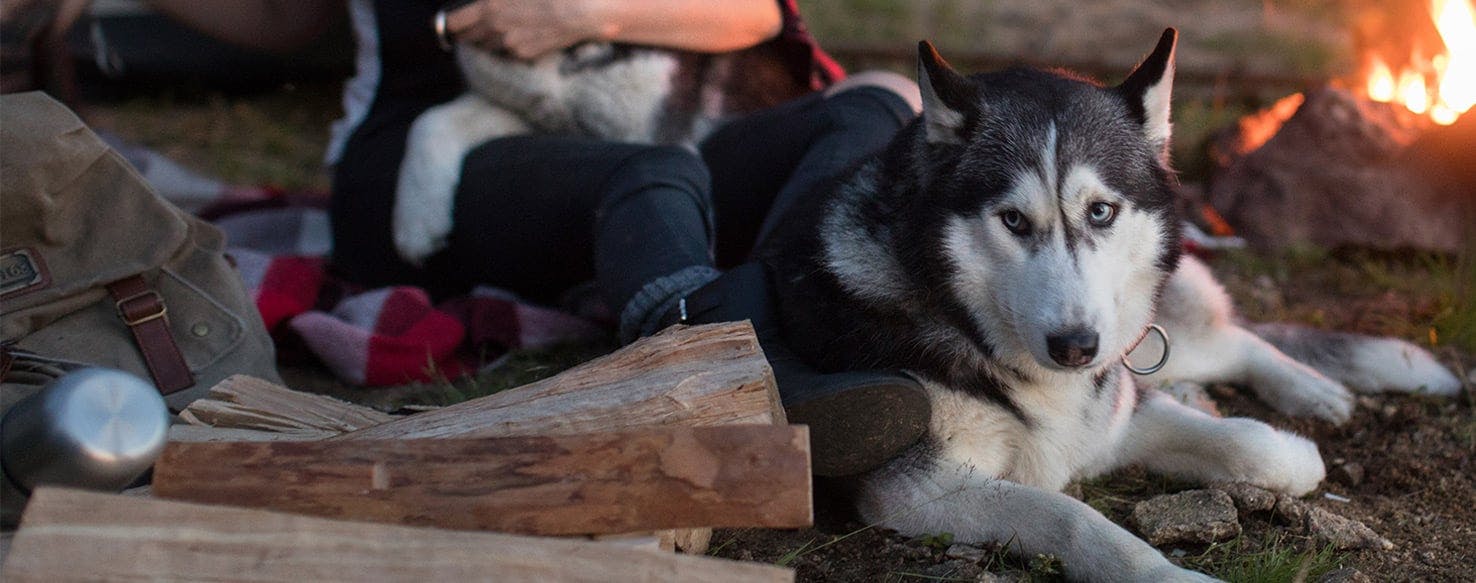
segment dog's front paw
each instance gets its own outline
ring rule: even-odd
[[[1290,416],[1316,417],[1338,425],[1349,421],[1354,408],[1354,398],[1351,392],[1341,384],[1308,367],[1294,364],[1295,368],[1282,375],[1256,383],[1252,388],[1262,400],[1279,412]]]
[[[425,259],[446,246],[446,240],[452,230],[454,195],[459,180],[462,151],[446,151],[424,134],[430,133],[417,122],[408,139],[406,153],[401,165],[393,212],[393,237],[396,248],[402,258],[413,264],[421,264]]]
[[[1267,489],[1295,496],[1301,496],[1316,489],[1326,474],[1325,466],[1315,443],[1298,435],[1278,430],[1258,421],[1247,419],[1228,419],[1224,421],[1237,425],[1234,440],[1242,449],[1238,462],[1231,467],[1233,481],[1242,481]]]

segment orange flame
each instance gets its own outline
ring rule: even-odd
[[[1380,58],[1374,57],[1371,66],[1367,87],[1368,94],[1371,100],[1385,103],[1393,101],[1396,95],[1396,85],[1394,76],[1388,65]]]
[[[1430,14],[1445,46],[1445,51],[1427,60],[1411,54],[1408,64],[1402,65],[1397,73],[1379,56],[1371,56],[1365,89],[1370,99],[1380,102],[1398,102],[1415,114],[1428,114],[1435,123],[1445,125],[1453,123],[1476,104],[1476,14],[1470,0],[1431,0]],[[1427,77],[1427,73],[1433,73],[1433,84]]]
[[[1413,70],[1406,69],[1401,72],[1398,84],[1398,99],[1411,111],[1417,114],[1424,114],[1429,108],[1429,98],[1424,78]]]
[[[1469,0],[1436,0],[1432,10],[1432,15],[1447,48],[1441,79],[1438,85],[1438,105],[1448,109],[1458,115],[1467,112],[1476,102],[1476,18]]]

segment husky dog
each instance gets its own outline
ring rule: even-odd
[[[1152,547],[1061,490],[1068,482],[1131,465],[1198,482],[1241,481],[1295,496],[1309,493],[1324,479],[1324,466],[1314,442],[1255,420],[1210,417],[1149,387],[1171,379],[1244,383],[1278,411],[1342,422],[1351,416],[1352,398],[1345,384],[1357,390],[1454,393],[1460,382],[1426,352],[1406,342],[1281,328],[1250,331],[1235,324],[1227,296],[1200,261],[1181,256],[1180,230],[1167,154],[1176,33],[1171,28],[1122,85],[1107,88],[1064,73],[1017,69],[965,78],[949,67],[928,42],[921,43],[919,74],[925,112],[877,157],[862,164],[810,208],[793,212],[762,254],[776,288],[787,341],[822,371],[889,368],[907,370],[925,384],[934,410],[927,438],[888,465],[858,478],[857,505],[863,519],[912,535],[948,531],[960,540],[1002,543],[1027,556],[1048,552],[1062,559],[1070,578],[1109,581],[1198,580],[1206,577],[1178,568]],[[1145,343],[1151,323],[1162,326],[1174,349],[1165,367],[1141,381],[1129,373],[1127,362],[1146,368],[1164,351],[1156,333]]]

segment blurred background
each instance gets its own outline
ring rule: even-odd
[[[1446,83],[1464,82],[1466,107],[1476,100],[1476,29],[1469,0],[1104,0],[799,0],[801,11],[819,43],[851,71],[883,67],[913,76],[916,40],[931,39],[957,68],[972,73],[1018,64],[1072,69],[1111,84],[1121,79],[1170,25],[1181,30],[1174,100],[1173,162],[1183,182],[1188,215],[1210,234],[1244,234],[1255,220],[1289,223],[1292,229],[1315,218],[1348,214],[1352,204],[1338,196],[1366,200],[1355,223],[1325,225],[1320,235],[1293,237],[1272,246],[1317,259],[1343,245],[1433,250],[1437,259],[1400,257],[1393,264],[1420,277],[1384,280],[1433,298],[1412,313],[1402,308],[1370,325],[1367,307],[1350,309],[1346,317],[1323,318],[1323,307],[1289,315],[1279,300],[1251,317],[1298,319],[1320,325],[1391,334],[1476,350],[1476,285],[1467,245],[1421,241],[1431,221],[1459,224],[1462,215],[1445,211],[1451,199],[1476,208],[1476,113],[1447,128],[1454,116],[1441,98],[1457,99]],[[353,71],[353,44],[346,15],[308,47],[288,55],[258,53],[213,40],[152,12],[137,0],[0,1],[0,7],[31,6],[37,17],[11,12],[0,29],[0,80],[8,91],[27,86],[45,88],[74,107],[137,163],[184,185],[198,178],[201,189],[324,196],[329,185],[323,159],[330,123],[341,115],[341,84]],[[46,9],[82,5],[85,11],[67,30],[45,30]],[[1305,118],[1281,148],[1261,148],[1300,107]],[[1279,288],[1294,286],[1281,251],[1261,271],[1274,270]],[[1263,204],[1264,199],[1311,199],[1322,206],[1294,209]],[[1407,220],[1392,221],[1387,201],[1414,200]],[[1449,184],[1428,187],[1410,182],[1436,175]],[[1440,11],[1452,12],[1454,28],[1435,25]],[[1282,236],[1288,224],[1269,226],[1263,240]],[[1396,222],[1407,225],[1392,236],[1375,227]],[[1268,186],[1256,181],[1265,174],[1285,177]],[[1444,167],[1431,169],[1409,157],[1435,160]],[[1261,200],[1240,201],[1248,191],[1261,191]],[[1304,91],[1313,105],[1302,109]]]
[[[959,68],[976,71],[1023,63],[1070,68],[1112,82],[1147,52],[1165,26],[1181,30],[1176,152],[1182,170],[1197,172],[1206,132],[1306,85],[1348,76],[1357,70],[1358,30],[1377,26],[1418,3],[1378,1],[1288,0],[1213,2],[1195,0],[1078,2],[1065,0],[800,0],[800,7],[819,42],[850,69],[888,68],[912,74],[915,41],[931,38]],[[250,52],[205,37],[157,15],[134,0],[96,0],[57,45],[19,56],[11,33],[7,61],[29,56],[42,62],[40,83],[90,106],[91,121],[232,181],[267,182],[290,188],[327,186],[312,162],[320,157],[329,121],[338,115],[336,93],[352,69],[352,42],[345,19],[309,48],[283,57]]]

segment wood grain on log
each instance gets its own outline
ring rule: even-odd
[[[685,327],[677,326],[545,380],[525,386],[341,435],[334,439],[394,439],[584,433],[617,430],[652,425],[709,426],[727,424],[783,424],[784,417],[770,369],[748,322]]]
[[[212,387],[205,398],[197,400],[180,413],[180,419],[193,425],[302,434],[304,439],[314,439],[379,425],[396,418],[370,408],[321,395],[296,391],[258,378],[242,375],[234,375]]]
[[[523,581],[691,581],[740,582],[793,581],[793,571],[773,566],[643,551],[597,542],[430,529],[348,522],[254,510],[228,508],[42,488],[35,493],[2,572],[6,582],[77,580],[144,580],[363,581],[406,580],[433,581],[492,580]]]
[[[803,527],[812,523],[807,429],[802,426],[735,425],[703,428],[675,427],[582,435],[457,439],[272,442],[170,443],[154,468],[154,496],[198,502],[273,509],[327,517],[414,525],[546,535],[609,534],[678,527]]]

